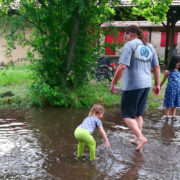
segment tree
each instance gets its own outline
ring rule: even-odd
[[[175,15],[173,8],[169,9],[170,6],[172,2],[172,0],[153,0],[155,1],[147,0],[132,0],[132,4],[138,6],[133,8],[133,12],[134,14],[143,16],[147,20],[156,24],[158,24],[162,23],[166,30],[166,39],[165,54],[165,58],[164,63],[167,65],[172,57],[174,45],[174,39],[175,25],[178,19],[177,16],[177,12]],[[168,51],[168,49],[169,31],[170,33],[170,46]],[[166,21],[167,19],[167,24],[166,24],[162,21]]]
[[[117,3],[117,0],[112,0],[110,4],[105,0],[89,0],[91,1],[83,0],[20,0],[17,10],[13,8],[13,0],[7,0],[5,1],[0,1],[1,5],[0,10],[1,26],[4,30],[5,37],[8,45],[8,49],[15,48],[16,41],[22,45],[27,45],[30,47],[27,53],[27,57],[26,59],[31,61],[32,69],[34,73],[34,83],[33,88],[36,93],[36,96],[45,98],[49,104],[56,105],[63,105],[64,101],[63,98],[67,93],[69,89],[77,88],[86,82],[86,74],[93,62],[96,60],[94,54],[97,53],[100,47],[96,45],[96,41],[100,38],[100,24],[105,22],[114,14],[113,5]],[[26,28],[31,28],[32,32],[28,38],[25,32]]]
[[[133,13],[136,15],[142,16],[143,17],[148,20],[148,21],[153,22],[156,24],[160,24],[162,22],[166,20],[166,15],[168,11],[169,7],[170,4],[171,6],[172,0],[139,0],[132,0],[132,4],[136,6],[133,9]]]

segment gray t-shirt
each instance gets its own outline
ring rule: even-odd
[[[88,116],[88,117],[84,119],[82,123],[77,127],[79,128],[89,130],[91,134],[93,133],[98,126],[102,126],[102,123],[100,119],[99,119],[95,116]]]
[[[158,58],[155,50],[151,44],[144,45],[142,41],[139,39],[133,39],[135,40],[128,41],[124,46],[120,57],[118,63],[127,65],[127,67],[122,78],[122,89],[123,91],[132,90],[138,89],[151,87],[151,67],[158,65],[159,65]]]

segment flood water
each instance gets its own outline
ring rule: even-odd
[[[81,159],[76,158],[77,142],[74,136],[74,130],[88,114],[88,110],[84,109],[76,110],[78,109],[47,108],[45,109],[1,109],[0,116],[0,179],[38,179],[87,180],[111,180],[115,179],[122,180],[153,180],[158,179],[176,180],[180,179],[180,116],[176,122],[166,121],[163,116],[163,110],[159,109],[153,111],[146,109],[144,113],[144,122],[143,133],[148,140],[148,142],[139,153],[135,151],[136,146],[130,143],[128,139],[132,138],[132,134],[119,117],[119,108],[110,108],[106,109],[105,115],[103,120],[103,124],[111,145],[111,149],[104,149],[103,141],[97,129],[94,134],[97,144],[96,156],[101,159],[90,163],[88,149],[85,150],[85,156]],[[179,108],[176,115],[180,115]]]

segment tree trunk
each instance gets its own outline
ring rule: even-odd
[[[80,20],[79,13],[79,8],[77,7],[74,12],[74,15],[72,29],[72,34],[69,40],[68,51],[66,59],[66,69],[67,73],[69,71],[72,60],[73,55],[75,46],[76,38],[78,33],[79,25],[79,18]]]

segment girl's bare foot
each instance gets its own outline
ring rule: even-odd
[[[130,139],[130,142],[133,144],[137,145],[138,143],[136,138],[132,139]]]
[[[144,138],[143,140],[139,140],[137,144],[138,144],[137,148],[136,149],[138,152],[141,148],[142,149],[143,146],[147,143],[147,139]]]

